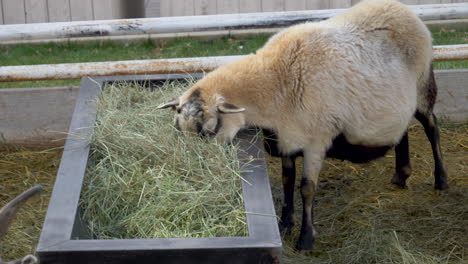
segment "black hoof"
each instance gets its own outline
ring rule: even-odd
[[[406,181],[408,177],[407,175],[399,174],[400,173],[395,173],[392,178],[391,181],[391,183],[396,185],[402,188],[405,188],[406,186]]]
[[[298,250],[309,250],[313,248],[314,248],[315,237],[313,229],[309,230],[307,231],[309,232],[303,232],[303,230],[301,230],[301,235],[299,236],[299,240],[297,241],[296,248]]]
[[[437,183],[436,181],[434,188],[437,190],[445,190],[449,188],[448,184],[445,182],[441,182]]]
[[[437,190],[445,190],[449,188],[449,187],[447,183],[447,176],[445,170],[437,170],[436,168],[435,175],[435,183],[434,188]]]
[[[303,250],[309,250],[313,249],[315,238],[312,234],[306,235],[302,235],[302,233],[296,245],[296,249],[300,251]]]

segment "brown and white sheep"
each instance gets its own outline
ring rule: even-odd
[[[0,241],[4,237],[8,229],[18,210],[21,206],[23,204],[30,198],[44,189],[40,186],[36,186],[31,188],[24,192],[8,203],[2,208],[0,210]],[[38,263],[38,259],[32,255],[28,255],[22,258],[23,259],[8,262],[4,262],[0,257],[0,264],[34,264]]]
[[[411,170],[408,149],[407,127],[412,118],[416,117],[423,125],[432,146],[435,162],[435,189],[447,189],[446,175],[442,162],[437,124],[433,111],[437,90],[432,69],[432,41],[430,33],[422,22],[407,6],[392,0],[369,0],[364,1],[335,17],[318,23],[306,23],[290,27],[273,36],[257,53],[221,67],[205,76],[179,98],[159,107],[176,109],[175,125],[183,131],[191,131],[213,136],[225,142],[231,141],[239,130],[247,126],[256,126],[271,132],[274,152],[282,157],[285,197],[282,219],[283,228],[292,226],[294,175],[294,158],[298,155],[304,155],[304,172],[301,183],[303,206],[302,227],[297,249],[311,249],[314,241],[313,218],[313,200],[323,160],[328,156],[359,162],[364,162],[384,155],[387,150],[394,146],[396,151],[396,172],[391,182],[404,187]]]

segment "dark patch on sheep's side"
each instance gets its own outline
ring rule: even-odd
[[[349,143],[342,133],[333,140],[332,145],[326,154],[326,157],[350,161],[354,163],[365,163],[384,156],[393,146],[372,146],[356,145]],[[279,150],[278,143],[278,138],[275,132],[271,130],[262,128],[264,136],[264,147],[266,152],[270,155],[276,157],[287,157],[294,158],[299,156],[303,156],[302,149],[291,153],[283,153]]]
[[[351,161],[351,162],[356,163],[365,163],[381,157],[385,155],[393,146],[372,146],[356,145],[349,143],[343,134],[339,134],[333,141],[332,145],[328,151],[326,156],[328,157]]]
[[[279,150],[278,143],[278,138],[276,134],[273,130],[262,128],[262,132],[264,137],[264,148],[266,152],[270,155],[274,157],[287,157],[294,158],[300,156],[302,156],[302,151],[300,150],[290,153],[283,153]]]

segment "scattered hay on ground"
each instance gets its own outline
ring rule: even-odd
[[[389,183],[394,171],[394,151],[389,152],[386,157],[367,164],[360,165],[328,159],[321,173],[315,208],[315,226],[317,230],[316,245],[313,253],[296,253],[292,249],[299,234],[300,221],[298,221],[292,235],[284,238],[286,246],[286,253],[285,263],[416,263],[466,263],[468,250],[468,224],[468,124],[460,125],[443,125],[441,132],[441,143],[448,175],[449,191],[434,192],[433,161],[430,145],[420,125],[411,126],[409,136],[413,174],[408,180],[408,187],[404,190]],[[280,214],[282,193],[280,160],[269,158],[269,168],[273,191],[277,206],[277,213]],[[301,218],[300,194],[297,188],[296,195],[296,221]],[[298,184],[299,183],[301,170],[298,170]]]
[[[81,200],[83,210],[83,217],[94,237],[99,239],[124,238],[215,237],[246,236],[248,232],[242,196],[241,179],[236,147],[223,145],[197,136],[185,136],[173,126],[173,111],[158,110],[157,106],[170,100],[183,92],[187,85],[172,82],[152,91],[135,83],[118,83],[105,87],[98,108],[98,116],[93,138],[91,156],[89,160],[85,186]]]
[[[20,258],[28,254],[33,254],[36,247],[47,208],[50,195],[52,190],[62,151],[59,149],[41,150],[35,149],[29,149],[4,145],[0,145],[0,207],[4,205],[22,192],[36,184],[40,184],[44,187],[44,191],[37,196],[28,201],[19,211],[16,218],[11,225],[8,233],[0,243],[0,256],[5,260],[11,260]]]

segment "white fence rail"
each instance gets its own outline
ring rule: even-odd
[[[0,26],[0,41],[25,40],[30,40],[100,36],[110,36],[167,33],[241,29],[252,28],[258,28],[281,27],[306,21],[319,21],[335,15],[343,11],[345,9],[331,9],[325,10],[296,11],[240,14],[202,16],[153,18],[137,19],[69,22],[8,25]],[[433,20],[459,19],[468,18],[468,3],[462,3],[458,4],[430,5],[424,5],[412,6],[412,9],[418,14],[421,19],[426,21]]]
[[[9,66],[0,67],[0,82],[17,81],[51,80],[58,79],[75,79],[87,76],[124,75],[137,74],[179,73],[188,72],[209,72],[222,65],[234,61],[244,56],[217,56],[215,57],[181,58],[173,59],[140,60],[82,63],[55,64],[43,65]],[[434,59],[437,61],[454,60],[468,60],[468,44],[464,45],[434,46]]]

